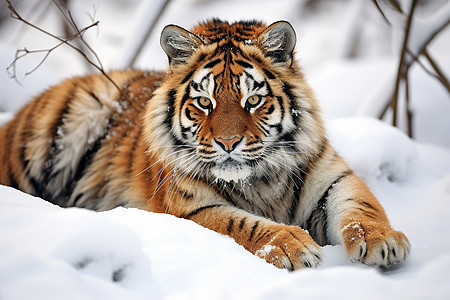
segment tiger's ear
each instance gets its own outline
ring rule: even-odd
[[[185,63],[192,55],[195,51],[202,43],[201,39],[194,34],[178,26],[174,25],[167,25],[163,30],[161,34],[160,41],[161,46],[167,55],[169,59],[169,63],[171,66]]]
[[[263,51],[266,56],[271,58],[274,63],[283,65],[290,66],[292,62],[292,55],[294,48],[296,44],[296,35],[294,30],[290,23],[285,21],[279,21],[272,24],[263,31],[260,35],[258,39],[259,44]]]

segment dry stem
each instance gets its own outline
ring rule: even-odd
[[[127,95],[110,77],[105,71],[98,56],[92,48],[87,44],[83,38],[83,35],[88,29],[98,25],[99,21],[94,22],[90,25],[80,30],[75,23],[69,11],[66,18],[76,33],[64,39],[57,36],[33,24],[22,17],[15,9],[9,0],[5,0],[7,4],[8,8],[11,12],[11,17],[18,20],[31,27],[59,41],[59,43],[50,49],[36,50],[27,50],[26,48],[17,50],[16,53],[15,58],[8,68],[13,70],[10,76],[16,79],[16,64],[18,60],[31,53],[46,52],[46,54],[39,65],[25,75],[27,75],[35,71],[44,62],[51,52],[62,45],[67,45],[78,53],[91,65],[107,78],[126,100],[132,105],[132,102]],[[89,58],[85,52],[81,48],[69,43],[76,38],[82,42],[96,58],[97,62],[95,62]]]

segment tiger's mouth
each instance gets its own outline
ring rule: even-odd
[[[224,182],[229,182],[233,181],[236,182],[243,181],[250,177],[252,173],[252,168],[248,165],[244,163],[238,161],[230,157],[227,158],[227,159],[221,162],[216,163],[212,168],[212,173],[216,178],[226,181]]]

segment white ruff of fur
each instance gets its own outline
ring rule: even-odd
[[[233,181],[237,183],[237,182],[246,180],[252,174],[252,170],[250,166],[244,165],[216,165],[212,170],[213,175],[217,178],[220,179],[224,180],[225,182],[229,182]]]

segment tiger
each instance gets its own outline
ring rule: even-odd
[[[295,59],[296,34],[290,22],[280,20],[268,26],[260,21],[238,21],[231,23],[217,18],[198,23],[190,31],[176,25],[168,25],[161,31],[160,44],[168,59],[168,71],[150,71],[133,69],[112,71],[107,76],[96,74],[73,77],[47,90],[21,109],[16,116],[0,129],[0,183],[39,197],[62,207],[79,207],[99,211],[109,210],[121,206],[168,214],[197,223],[206,228],[230,237],[252,254],[279,268],[291,270],[318,266],[322,258],[322,246],[342,244],[350,261],[382,268],[404,261],[410,253],[410,243],[404,233],[393,229],[383,208],[360,177],[352,171],[328,141],[317,100]]]

